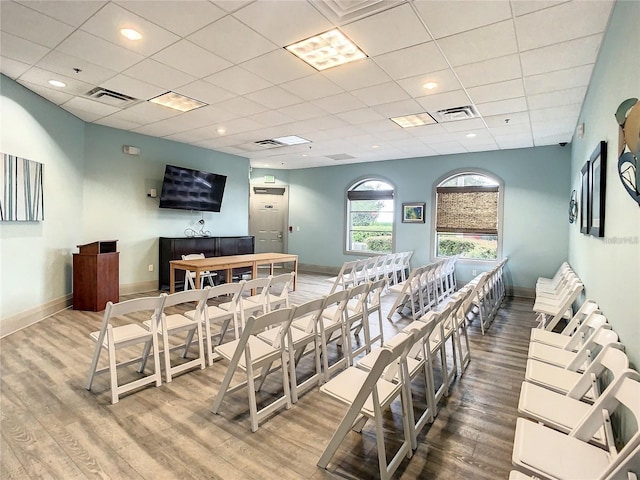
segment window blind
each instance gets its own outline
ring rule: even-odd
[[[380,200],[393,199],[394,190],[351,190],[347,192],[347,198],[350,200]]]
[[[441,232],[471,233],[486,234],[497,234],[498,202],[498,186],[469,186],[465,187],[437,187],[437,214],[436,231]]]

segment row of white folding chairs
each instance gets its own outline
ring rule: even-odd
[[[457,255],[412,269],[406,280],[390,287],[388,292],[396,294],[396,298],[388,314],[389,321],[395,313],[401,313],[408,308],[414,321],[443,301],[456,291],[456,282],[455,267],[458,257]]]
[[[230,364],[212,408],[213,413],[219,413],[224,396],[241,388],[248,388],[252,431],[257,431],[260,421],[282,407],[290,408],[291,404],[297,402],[300,395],[312,388],[325,382],[335,370],[346,368],[353,363],[355,356],[370,351],[372,342],[382,341],[382,317],[380,309],[380,296],[386,285],[386,278],[351,287],[287,309],[290,313],[289,319],[275,311],[251,317],[247,322],[240,338],[216,347],[216,352]],[[281,370],[283,377],[283,395],[259,410],[255,396],[269,374]],[[302,382],[298,382],[297,367],[302,357],[308,353],[314,355],[314,373]],[[343,357],[329,366],[328,344],[335,339],[342,344]],[[372,339],[369,327],[369,318],[373,313],[377,313],[380,334]],[[232,387],[230,382],[238,368],[246,373],[246,380]],[[357,347],[351,339],[353,331],[364,331],[364,340]],[[262,370],[258,378],[255,373],[258,369]]]
[[[533,310],[537,315],[538,327],[552,331],[562,318],[569,319],[572,315],[572,306],[583,290],[583,285],[580,279],[567,262],[564,262],[560,267],[552,278],[538,278],[536,285],[536,295]]]
[[[86,388],[90,391],[96,375],[109,372],[112,403],[117,403],[121,394],[151,383],[160,386],[162,382],[160,356],[162,352],[166,383],[171,382],[173,375],[194,368],[205,368],[206,362],[211,366],[215,358],[214,341],[217,337],[216,345],[221,344],[229,325],[232,321],[237,339],[248,315],[269,311],[289,304],[288,293],[295,274],[291,273],[282,275],[179,292],[152,297],[140,298],[117,303],[108,302],[100,330],[91,333],[90,337],[95,343],[95,350],[90,367]],[[144,373],[150,354],[153,358],[153,372],[131,381],[119,382],[118,369],[139,362],[138,373]],[[134,345],[142,345],[141,355],[118,362],[117,351]],[[174,365],[171,358],[172,352],[181,348],[184,361]],[[99,368],[101,350],[107,350],[108,362],[106,366]],[[198,355],[194,358],[189,357],[190,347],[194,340],[198,347]],[[213,333],[211,326],[217,323],[221,323],[219,332]],[[212,301],[217,301],[217,305],[208,305]]]
[[[340,289],[346,289],[352,286],[368,281],[373,281],[386,278],[389,285],[393,285],[406,279],[406,273],[410,268],[410,262],[413,252],[408,251],[379,255],[357,260],[344,262],[337,276],[326,279],[332,283],[330,293]]]
[[[348,410],[319,460],[318,465],[325,469],[350,429],[360,433],[368,418],[375,422],[380,474],[382,479],[389,479],[405,457],[410,458],[417,445],[417,437],[421,430],[436,417],[438,401],[448,394],[459,367],[462,374],[470,360],[469,348],[463,304],[471,289],[464,289],[455,294],[442,310],[429,312],[410,324],[380,348],[374,349],[321,387],[322,392],[347,405]],[[391,461],[387,462],[383,423],[383,415],[397,397],[401,397],[402,413],[402,441]],[[423,377],[425,409],[416,416],[411,383],[418,376]],[[440,386],[435,385],[433,370],[435,357],[439,357],[443,380]],[[449,358],[454,364],[449,369]]]
[[[631,478],[628,473],[636,473],[640,460],[640,375],[630,368],[623,346],[593,301],[587,300],[576,313],[563,331],[557,333],[533,328],[525,376],[521,390],[518,410],[525,417],[517,420],[512,460],[514,465],[525,473],[513,471],[509,479],[542,478],[563,480],[576,479],[621,480]],[[622,416],[624,424],[619,431],[611,420],[616,411],[627,411]]]
[[[471,322],[476,315],[479,321],[483,336],[494,318],[505,296],[506,291],[504,281],[504,268],[509,258],[505,257],[489,271],[483,272],[478,275],[467,284],[475,289],[470,300],[470,306],[467,311],[468,318]]]

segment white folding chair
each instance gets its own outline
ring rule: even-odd
[[[329,278],[326,280],[332,282],[332,286],[329,293],[332,293],[338,290],[345,290],[349,288],[352,284],[353,280],[353,270],[356,264],[356,260],[352,261],[344,262],[337,276]]]
[[[295,276],[295,272],[278,275],[273,277],[269,285],[267,300],[268,311],[274,310],[283,307],[288,308],[290,305],[289,296],[289,292],[292,287]]]
[[[348,365],[354,365],[354,358],[362,353],[371,351],[371,343],[369,325],[367,315],[367,298],[371,284],[370,282],[365,282],[349,288],[349,296],[344,313],[344,320],[345,324],[344,331],[345,341],[343,345],[343,350],[347,358]],[[363,337],[361,340],[358,332],[363,331]],[[332,311],[332,307],[327,307],[324,311]]]
[[[214,279],[217,275],[217,272],[204,271],[200,273],[200,284],[199,288],[204,288],[204,282],[206,278],[210,286],[215,286]],[[196,288],[194,282],[196,276],[195,272],[189,270],[185,270],[184,291],[188,290],[189,288],[194,289]],[[202,253],[197,254],[192,254],[182,255],[182,260],[188,260],[203,259],[207,257]]]
[[[591,328],[589,324],[585,325],[585,321],[589,318],[592,313],[599,313],[599,308],[597,303],[592,300],[585,300],[561,332],[555,332],[538,328],[532,328],[530,337],[530,341],[550,345],[559,348],[565,348],[568,343],[575,340],[574,336],[579,339],[584,338],[584,331]]]
[[[533,310],[537,315],[537,319],[539,323],[539,328],[543,328],[547,330],[553,330],[557,324],[561,319],[566,317],[571,318],[572,314],[572,304],[578,298],[584,287],[582,283],[577,279],[573,279],[565,286],[560,294],[552,298],[536,298],[534,305]]]
[[[246,386],[248,392],[251,429],[254,432],[258,430],[259,422],[284,406],[288,410],[291,406],[291,398],[289,382],[288,357],[285,347],[287,334],[292,318],[292,308],[283,308],[256,317],[252,316],[247,320],[240,338],[217,347],[216,351],[230,363],[212,407],[211,412],[218,414],[223,400],[226,395]],[[282,371],[283,394],[266,406],[259,410],[256,398],[255,371],[262,369],[262,379],[272,372],[271,367],[274,362],[278,363],[278,369]],[[277,329],[278,334],[272,343],[268,343],[260,339],[257,335],[268,328]],[[235,373],[239,369],[246,373],[246,380],[232,387],[230,385]]]
[[[389,281],[385,278],[382,278],[371,283],[366,301],[364,306],[366,307],[366,320],[368,323],[370,318],[374,313],[377,317],[378,322],[378,335],[371,335],[371,330],[369,327],[370,341],[371,345],[379,340],[381,347],[384,342],[384,333],[381,300],[382,295],[386,289]]]
[[[414,341],[414,336],[411,332],[392,348],[382,348],[370,371],[366,371],[352,366],[319,388],[322,392],[349,406],[348,410],[324,451],[318,462],[318,466],[325,469],[350,430],[361,432],[367,419],[372,419],[375,424],[378,459],[381,479],[389,480],[404,458],[412,457],[412,445],[408,413],[409,407],[405,383],[407,376],[406,356]],[[393,456],[391,461],[387,463],[383,424],[383,413],[397,397],[401,397],[403,434],[401,444]],[[397,383],[393,381],[397,374],[399,379]]]
[[[91,390],[94,379],[96,375],[109,372],[110,378],[111,400],[113,404],[118,403],[120,395],[137,388],[153,383],[157,386],[161,386],[161,372],[158,341],[156,327],[157,323],[153,320],[150,330],[144,328],[143,321],[149,317],[156,318],[160,316],[166,296],[159,296],[134,299],[117,303],[107,302],[100,331],[90,332],[90,337],[96,344],[87,380],[86,389]],[[154,362],[154,368],[153,373],[122,384],[119,383],[117,369],[123,367],[140,362],[139,373],[143,373],[143,355],[118,363],[116,357],[116,350],[135,345],[143,345],[142,353],[151,344]],[[98,369],[99,358],[103,349],[108,351],[108,366]],[[139,319],[132,319],[131,314],[144,315]],[[122,317],[120,321],[116,319]],[[126,324],[121,323],[126,320]]]
[[[195,368],[205,369],[205,355],[202,327],[204,317],[208,291],[210,287],[202,289],[184,291],[166,295],[161,316],[146,320],[143,324],[150,332],[155,321],[157,334],[162,338],[162,348],[166,382],[170,384],[173,376],[184,371]],[[194,335],[196,336],[198,347],[198,356],[188,361],[175,365],[171,365],[171,351],[178,349],[183,349],[182,358],[186,359]],[[168,308],[186,304],[193,302],[197,304],[194,315],[187,316],[181,312],[167,313]],[[169,343],[169,337],[173,337],[184,334],[184,338],[180,341],[184,344],[171,347]],[[151,344],[147,344],[143,356],[143,366],[146,361]]]
[[[245,281],[237,302],[232,301],[219,304],[218,307],[230,313],[235,308],[236,314],[240,321],[240,327],[236,322],[235,329],[236,339],[240,337],[239,329],[244,327],[246,318],[252,315],[262,314],[268,311],[268,306],[267,302],[269,286],[273,276],[267,276],[269,277],[257,278]]]
[[[348,358],[345,352],[335,361],[329,364],[329,351],[328,347],[331,342],[336,341],[339,346],[344,345],[345,331],[345,321],[344,319],[346,306],[349,298],[350,290],[339,290],[328,295],[323,306],[323,310],[318,322],[320,341],[322,365],[325,381],[329,380],[331,374],[338,370],[348,366]]]
[[[460,297],[443,307],[438,318],[438,325],[431,334],[429,339],[432,355],[439,353],[440,359],[444,390],[444,395],[448,396],[450,387],[455,379],[458,370],[457,363],[456,343],[454,337],[457,324],[454,320],[455,312],[460,306],[462,302],[462,298]],[[423,317],[423,319],[428,321],[429,317]],[[449,363],[449,357],[451,360],[451,367]],[[447,352],[450,348],[450,354]]]

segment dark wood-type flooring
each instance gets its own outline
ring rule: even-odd
[[[227,396],[218,416],[209,410],[228,366],[223,360],[205,369],[186,372],[158,388],[152,386],[124,395],[118,404],[110,405],[108,375],[98,376],[90,393],[84,387],[93,349],[88,333],[98,329],[103,314],[66,310],[0,340],[0,479],[78,478],[123,479],[277,479],[378,478],[378,466],[374,428],[369,422],[361,435],[351,431],[326,471],[315,465],[347,408],[315,389],[307,393],[289,410],[282,410],[260,425],[256,434],[250,431],[246,389]],[[487,334],[482,337],[477,320],[469,325],[472,359],[467,371],[456,379],[449,397],[441,402],[438,417],[419,436],[419,445],[411,460],[404,460],[393,478],[404,479],[506,479],[511,468],[511,455],[520,386],[524,375],[530,329],[533,325],[532,303],[527,300],[506,298]],[[330,284],[320,275],[299,274],[298,290],[290,295],[293,303],[301,303],[328,292]],[[385,420],[388,448],[395,446],[396,425],[400,424],[399,404],[395,404]],[[409,318],[395,314],[393,323],[383,320],[387,339],[409,322]],[[278,390],[278,381],[268,380],[258,398],[267,399]],[[394,297],[383,297],[383,313],[385,317]],[[311,365],[310,359],[304,358],[301,369]],[[415,389],[418,407],[420,402],[420,389]]]

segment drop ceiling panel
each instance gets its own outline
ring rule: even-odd
[[[387,74],[370,59],[364,59],[329,69],[322,72],[324,76],[344,89],[348,91],[388,82],[390,78]]]
[[[199,80],[180,87],[176,90],[176,92],[201,101],[209,104],[213,104],[236,97],[235,94],[203,80]]]
[[[148,102],[141,102],[120,111],[110,116],[111,117],[116,119],[134,123],[141,125],[150,124],[171,117],[179,115],[179,111]]]
[[[511,7],[513,11],[515,16],[525,15],[525,14],[541,10],[548,9],[548,8],[565,2],[567,0],[511,0]]]
[[[587,37],[529,51],[521,53],[523,75],[529,76],[563,69],[578,66],[595,63],[600,44],[602,39],[602,35],[594,35]]]
[[[426,111],[434,112],[443,109],[469,105],[471,101],[467,95],[463,90],[457,90],[455,91],[418,97],[417,100],[424,109]]]
[[[365,104],[349,93],[343,93],[335,95],[312,101],[312,104],[332,114],[354,110],[365,107]]]
[[[479,104],[476,104],[477,109],[481,116],[488,116],[506,114],[525,111],[527,110],[527,106],[526,99],[523,97],[509,99]]]
[[[140,54],[119,46],[80,30],[76,30],[56,48],[60,51],[78,57],[92,63],[98,63],[106,68],[119,72],[145,59],[145,57]]]
[[[175,68],[170,67],[151,59],[147,59],[135,65],[124,71],[125,75],[142,80],[149,79],[150,83],[159,87],[169,90],[174,89],[182,85],[189,84],[197,79]]]
[[[467,87],[471,87],[495,83],[520,78],[522,77],[522,73],[519,55],[508,55],[502,57],[457,67],[455,70],[461,83]]]
[[[242,95],[257,91],[272,86],[271,83],[252,73],[237,66],[235,66],[204,78],[206,81],[238,95]]]
[[[121,109],[85,98],[79,97],[75,97],[62,105],[63,108],[71,110],[80,110],[98,115],[100,117],[112,114],[120,110]]]
[[[141,100],[147,100],[162,94],[166,92],[166,89],[157,86],[151,85],[147,83],[125,75],[120,74],[104,82],[100,83],[100,86]]]
[[[562,105],[581,104],[584,99],[587,89],[586,87],[578,87],[570,89],[562,90],[553,92],[528,96],[528,102],[529,108],[533,110],[537,109],[546,108]]]
[[[425,42],[432,39],[409,4],[405,3],[399,6],[343,26],[341,30],[369,56],[374,56]],[[383,30],[394,32],[394,35],[379,35]]]
[[[24,39],[15,36],[5,32],[0,35],[0,54],[4,57],[10,58],[30,65],[34,64],[40,59],[46,55],[49,50],[45,47]]]
[[[468,88],[467,91],[474,103],[485,103],[505,99],[521,97],[525,95],[523,82],[521,78],[513,80],[475,87]]]
[[[379,65],[390,77],[396,80],[423,74],[429,72],[442,70],[448,67],[447,61],[441,53],[434,42],[428,42],[399,50],[374,57],[375,63]]]
[[[544,74],[524,77],[525,89],[527,95],[532,95],[588,85],[593,68],[593,64],[573,68],[560,70]]]
[[[314,74],[317,71],[312,67],[299,59],[285,49],[278,49],[248,61],[241,64],[242,68],[251,72],[275,84],[279,84]]]
[[[252,115],[266,111],[268,108],[247,98],[238,96],[222,102],[217,103],[216,107],[224,109],[234,113],[241,117]]]
[[[232,66],[230,62],[186,40],[181,40],[174,44],[153,55],[152,59],[171,67],[176,68],[196,78],[201,78],[212,74]],[[196,62],[192,61],[195,57],[199,60]]]
[[[417,98],[426,95],[433,95],[446,92],[460,90],[462,86],[452,70],[448,69],[403,79],[396,82],[410,95]],[[431,90],[425,88],[424,85],[430,82],[435,82],[438,86]]]
[[[74,27],[49,17],[18,3],[2,1],[2,14],[0,17],[0,25],[3,32],[12,34],[16,36],[43,46],[53,48],[74,31]]]
[[[66,76],[72,76],[82,81],[97,85],[115,76],[117,72],[79,58],[54,50],[39,61],[35,66]],[[76,73],[74,69],[82,70]]]
[[[435,0],[417,1],[414,5],[425,21],[432,35],[437,39],[502,21],[511,18],[511,12],[509,2],[502,0],[487,1],[483,0],[474,0],[458,2],[451,2]]]
[[[372,86],[350,92],[354,96],[368,106],[372,106],[405,100],[409,99],[411,97],[399,86],[393,82],[387,82],[389,83]]]
[[[29,8],[61,21],[71,26],[78,27],[94,14],[108,2],[104,1],[96,0],[81,2],[75,2],[73,8],[69,8],[69,0],[44,0],[40,1],[28,0],[21,0],[18,2]]]
[[[15,79],[27,71],[30,67],[29,65],[6,57],[0,56],[0,72],[6,76],[10,78]]]
[[[33,67],[21,76],[20,79],[46,88],[50,88],[49,80],[56,79],[66,83],[66,87],[62,91],[69,94],[82,95],[92,88],[91,84],[83,82],[73,77],[59,75],[37,67]]]
[[[155,1],[149,0],[141,0],[139,1],[121,1],[115,2],[123,7],[182,37],[186,36],[220,18],[225,15],[225,11],[208,1],[178,0],[174,1],[168,0]]]
[[[75,97],[68,93],[63,92],[58,89],[50,88],[43,87],[43,86],[28,82],[22,79],[18,81],[19,83],[34,92],[45,98],[55,104],[60,105],[67,102]],[[4,60],[3,58],[3,69],[4,67]]]
[[[247,98],[252,100],[270,109],[281,109],[284,107],[302,103],[303,101],[299,96],[294,95],[285,89],[275,86],[274,86],[247,95]]]
[[[387,116],[382,115],[376,111],[372,108],[363,108],[336,114],[337,116],[350,124],[356,125],[365,123],[384,120]]]
[[[282,88],[305,100],[315,100],[321,98],[339,94],[343,92],[343,91],[340,87],[323,76],[313,75],[282,84]]]
[[[518,51],[515,33],[512,20],[508,20],[444,38],[438,41],[445,55],[453,66],[464,65],[516,53]]]
[[[399,101],[378,105],[372,108],[386,118],[409,115],[422,112],[423,110],[421,106],[414,99]]]
[[[296,120],[307,120],[309,119],[327,115],[327,111],[311,103],[297,103],[299,104],[292,105],[285,107],[279,109],[284,114]]]

